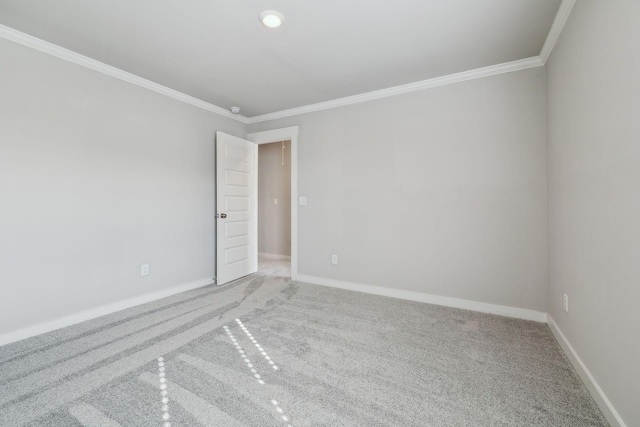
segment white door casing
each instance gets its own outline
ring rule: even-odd
[[[216,284],[221,285],[257,271],[257,146],[252,142],[220,132],[216,132]]]

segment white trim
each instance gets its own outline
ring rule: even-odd
[[[545,66],[538,56],[524,59],[467,71],[393,87],[361,94],[294,108],[247,118],[248,125],[250,124],[319,111],[393,96],[466,81],[532,68]]]
[[[318,277],[303,275],[299,275],[296,280],[308,283],[354,291],[432,304],[469,310],[544,323],[547,319],[547,313],[528,309],[506,306],[440,296],[417,292],[363,284],[341,281]]]
[[[247,135],[247,139],[258,144],[263,144],[285,140],[298,136],[299,130],[299,126],[294,126],[290,127],[270,130],[259,132],[251,133]]]
[[[299,126],[289,127],[247,134],[247,139],[259,145],[274,142],[286,140],[290,140],[291,144],[291,274],[292,280],[296,280],[298,276],[298,205],[297,201],[298,195],[298,140]]]
[[[625,423],[594,378],[586,366],[557,325],[549,313],[547,319],[548,325],[576,371],[584,383],[600,409],[607,420],[612,427],[626,427]]]
[[[252,249],[253,253],[251,271],[253,272],[257,272],[259,267],[258,258],[258,254],[259,250],[258,245],[258,240],[259,236],[258,231],[258,223],[259,219],[258,215],[259,193],[258,194],[259,178],[259,165],[258,158],[259,154],[257,145],[253,150],[253,162],[254,168],[253,172],[254,176],[251,198],[255,202],[251,209],[251,214],[253,229]]]
[[[333,108],[427,89],[505,73],[543,66],[545,62],[539,57],[533,57],[462,72],[393,87],[356,95],[265,114],[248,118],[238,114],[233,114],[228,110],[186,94],[151,81],[59,46],[37,38],[0,24],[0,37],[57,57],[161,94],[236,121],[245,124],[251,124]],[[563,0],[558,13],[556,21],[566,3],[576,2],[573,0]],[[555,31],[556,20],[551,29]]]
[[[209,285],[214,282],[210,279],[205,279],[181,285],[167,289],[146,294],[120,301],[100,306],[74,314],[22,329],[0,335],[0,346],[59,329],[110,314],[126,309],[161,299],[180,293]]]
[[[259,251],[258,256],[262,258],[274,260],[290,260],[291,256],[276,254],[260,252]]]
[[[558,10],[539,56],[543,64],[545,65],[553,49],[559,38],[564,27],[577,0],[562,0]]]
[[[147,89],[211,112],[240,122],[246,124],[248,123],[248,119],[241,115],[233,114],[227,110],[178,91],[164,86],[117,68],[56,45],[37,38],[0,24],[0,37],[51,55],[73,63]]]

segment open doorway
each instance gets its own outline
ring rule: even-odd
[[[297,159],[298,133],[299,129],[297,125],[291,127],[262,131],[248,134],[247,139],[258,145],[284,141],[290,141],[290,155],[290,218],[291,224],[290,231],[290,276],[292,280],[297,280],[298,274],[298,193],[297,183],[298,169]],[[258,185],[258,179],[256,173],[256,185]],[[258,234],[256,220],[256,235]],[[256,248],[256,257],[258,251]]]
[[[291,164],[291,140],[280,141],[262,144],[258,146],[258,269],[265,274],[291,277]]]

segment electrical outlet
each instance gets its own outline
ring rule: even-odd
[[[143,264],[142,263],[140,272],[141,276],[145,276],[149,275],[149,264]]]
[[[298,204],[301,206],[307,206],[307,197],[305,196],[299,196]]]
[[[569,311],[569,302],[568,295],[565,293],[563,293],[563,307],[564,311],[568,313]]]
[[[333,254],[331,258],[331,261],[333,265],[337,265],[338,263],[338,255],[334,254]]]
[[[275,198],[273,200],[273,205],[277,206],[278,204],[278,200],[279,199]]]

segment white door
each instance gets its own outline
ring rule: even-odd
[[[220,132],[216,132],[216,237],[216,284],[221,285],[257,271],[257,144]]]

